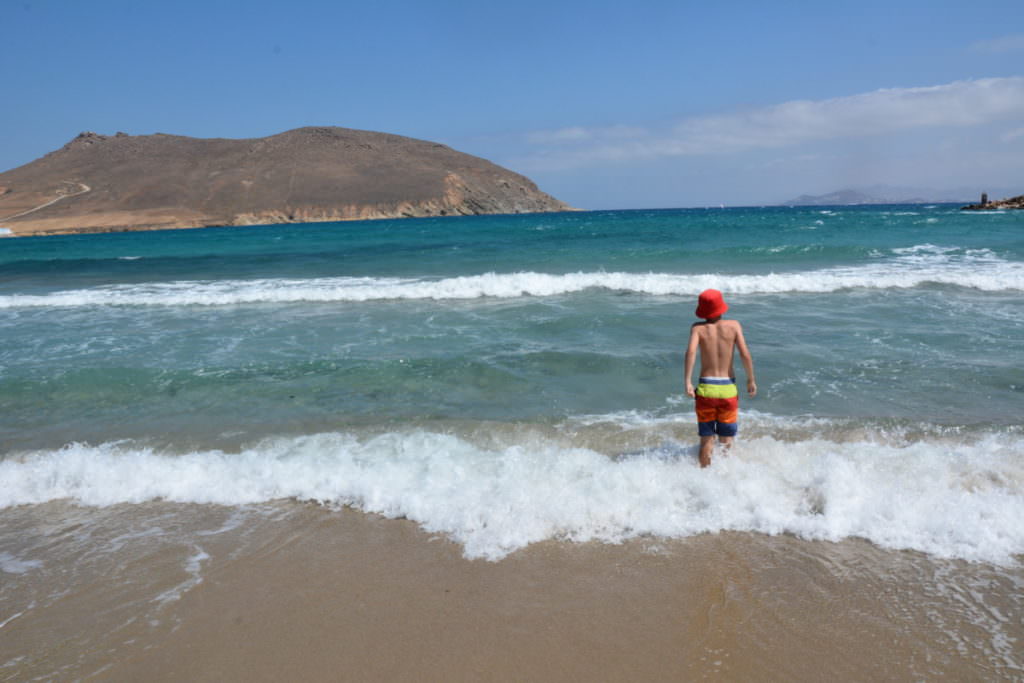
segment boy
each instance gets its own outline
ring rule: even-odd
[[[733,320],[722,320],[722,315],[729,309],[719,290],[707,289],[699,295],[696,316],[705,320],[693,324],[685,359],[686,393],[695,399],[700,441],[699,461],[702,468],[710,465],[716,434],[720,443],[729,448],[737,431],[738,396],[733,365],[734,350],[738,350],[746,372],[748,393],[752,398],[757,392],[752,359],[745,341],[740,323]],[[701,368],[698,386],[695,390],[691,380],[698,346],[701,354]]]

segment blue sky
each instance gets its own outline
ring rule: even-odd
[[[934,188],[1017,188],[1024,194],[1024,3],[1020,0],[961,2],[643,2],[520,1],[202,2],[0,0],[0,74],[0,171],[16,167],[59,147],[80,131],[178,134],[202,137],[257,137],[307,125],[332,125],[388,132],[439,141],[526,174],[550,193],[581,208],[628,208],[776,203],[800,194],[879,184]]]

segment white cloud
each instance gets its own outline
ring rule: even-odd
[[[797,167],[809,164],[819,164],[824,161],[831,158],[818,154],[802,154],[794,156],[786,156],[771,159],[748,166],[748,168],[770,169],[777,168],[786,168]]]
[[[630,126],[618,125],[604,128],[586,128],[578,126],[564,128],[548,131],[537,131],[526,134],[527,142],[537,145],[570,143],[588,140],[601,139],[625,139],[641,137],[647,134],[646,129]]]
[[[557,144],[591,139],[592,135],[587,129],[577,126],[548,131],[537,131],[527,134],[526,138],[529,143],[538,145],[551,144]]]
[[[798,100],[745,112],[687,118],[666,130],[652,131],[632,127],[592,128],[576,127],[530,134],[526,139],[538,148],[519,165],[546,170],[593,165],[602,162],[734,153],[757,149],[780,148],[816,141],[877,135],[930,127],[975,126],[1014,117],[1024,117],[1024,76],[960,81],[937,86],[883,89],[861,94],[823,100]]]
[[[1017,139],[1024,137],[1024,127],[1021,127],[1008,131],[1001,136],[1001,140],[1004,142],[1010,142]]]
[[[971,49],[976,52],[981,52],[999,54],[1018,51],[1024,51],[1024,33],[1004,36],[977,42],[971,45]]]

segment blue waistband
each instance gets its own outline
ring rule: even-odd
[[[708,378],[702,377],[698,379],[700,384],[717,385],[726,385],[735,384],[735,378],[718,379],[720,378]]]

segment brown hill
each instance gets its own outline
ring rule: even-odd
[[[143,136],[80,134],[62,148],[28,164],[0,174],[0,225],[15,235],[113,231],[380,218],[534,212],[570,210],[569,206],[540,191],[531,180],[483,159],[456,151],[444,145],[388,134],[331,127],[308,127],[255,139],[203,139],[161,134]]]

